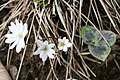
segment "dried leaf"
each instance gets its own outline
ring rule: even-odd
[[[1,62],[0,60],[0,80],[12,80],[10,76],[5,68]]]
[[[12,65],[11,65],[9,70],[11,75],[13,79],[14,80],[15,80],[17,74],[17,70],[18,71],[16,66]]]

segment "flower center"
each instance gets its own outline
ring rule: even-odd
[[[43,51],[48,51],[48,47],[46,45],[43,49]]]
[[[24,37],[23,36],[22,33],[19,33],[18,36],[20,38]]]
[[[61,42],[60,45],[63,46],[65,45],[64,42]]]

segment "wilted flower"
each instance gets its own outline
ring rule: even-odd
[[[71,44],[68,39],[65,38],[67,37],[63,37],[63,39],[58,39],[59,44],[58,45],[59,50],[63,50],[65,53],[67,50],[67,48],[72,46],[72,42]]]
[[[16,18],[15,23],[15,25],[12,21],[11,24],[11,26],[8,26],[9,30],[13,33],[10,34],[6,34],[5,37],[8,38],[4,41],[7,43],[13,43],[10,47],[10,49],[13,49],[16,45],[16,51],[18,54],[21,50],[21,49],[25,47],[25,44],[24,39],[28,32],[27,27],[28,27],[26,23],[24,25],[21,20],[20,23]]]
[[[44,42],[40,40],[36,40],[36,41],[38,48],[33,54],[34,55],[38,55],[39,53],[39,57],[42,58],[43,63],[44,62],[46,61],[48,57],[52,59],[54,58],[54,55],[52,54],[55,54],[55,50],[53,49],[52,48],[56,45],[54,44],[48,44],[48,41],[44,41]]]

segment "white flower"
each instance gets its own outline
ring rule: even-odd
[[[38,48],[33,54],[33,55],[37,55],[40,54],[39,57],[42,58],[43,64],[47,59],[48,57],[52,59],[54,58],[54,55],[52,54],[55,54],[55,50],[51,49],[56,45],[54,44],[48,44],[48,41],[43,41],[45,42],[38,40],[36,40],[36,41]]]
[[[13,43],[10,47],[10,49],[13,49],[16,45],[16,51],[18,54],[21,50],[21,49],[25,47],[24,37],[25,37],[28,32],[27,28],[27,24],[25,23],[24,25],[21,20],[20,23],[16,18],[15,23],[15,25],[12,21],[11,24],[11,26],[8,26],[9,30],[13,33],[9,34],[6,34],[5,37],[8,38],[4,41],[7,43]]]
[[[58,39],[59,44],[58,45],[59,50],[63,50],[65,53],[67,50],[67,48],[72,46],[72,42],[71,44],[68,39],[65,38],[67,37],[63,37],[63,39]]]

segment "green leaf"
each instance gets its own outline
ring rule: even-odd
[[[92,56],[93,56],[98,59],[102,61],[106,61],[105,60],[108,56],[111,50],[112,49],[103,43],[102,45],[96,46],[92,45],[88,45],[89,50]]]
[[[82,27],[80,33],[80,34],[82,38],[84,43],[93,45],[97,45],[99,40],[101,39],[101,35],[100,37],[99,34],[95,28],[91,26],[86,25]]]
[[[42,7],[47,7],[49,5],[48,0],[33,0],[33,2],[37,2],[42,4],[44,6]]]
[[[48,0],[43,0],[43,6],[45,7],[49,5]]]
[[[33,0],[33,2],[37,2],[39,0]]]
[[[108,42],[110,46],[113,46],[115,44],[116,40],[116,34],[111,31],[103,30],[102,29],[101,33],[105,38],[107,42]],[[102,38],[99,43],[101,43],[105,42],[103,38]],[[100,36],[101,36],[101,35],[100,34]]]
[[[100,35],[100,34],[95,28],[91,26],[86,25],[82,27],[80,32],[80,36],[83,40],[84,43],[88,44],[88,48],[92,56],[93,56],[102,61],[106,61],[105,60],[108,56],[111,50],[110,46],[114,45],[116,41],[116,34],[111,31],[105,30],[100,31],[103,36],[103,37]],[[104,39],[102,38],[104,37],[109,44],[109,46],[107,45]]]

